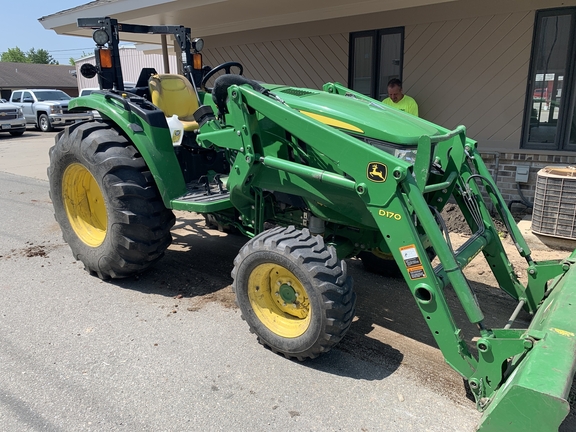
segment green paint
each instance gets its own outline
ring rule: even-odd
[[[279,289],[279,292],[280,296],[285,303],[294,303],[296,300],[296,293],[295,291],[290,285],[286,284],[282,284]]]

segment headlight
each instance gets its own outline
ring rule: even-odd
[[[394,152],[394,156],[407,162],[413,164],[415,163],[416,157],[417,152],[416,149],[395,149]]]
[[[93,39],[98,46],[103,46],[109,42],[109,37],[107,32],[103,29],[97,29],[93,34]]]
[[[52,106],[51,109],[51,113],[56,114],[62,114],[62,110],[61,106]]]
[[[351,134],[353,136],[379,149],[411,164],[415,163],[417,151],[417,145],[403,145],[391,143],[384,141],[367,137]]]
[[[20,117],[24,117],[24,116],[23,112],[21,108],[18,108],[17,115],[20,119]]]
[[[192,47],[193,49],[196,53],[200,52],[203,48],[204,44],[204,42],[202,38],[194,38],[191,42]]]

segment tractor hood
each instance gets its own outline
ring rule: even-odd
[[[337,128],[345,132],[360,138],[371,138],[397,144],[415,144],[420,136],[444,134],[447,130],[410,114],[389,107],[375,100],[368,100],[355,97],[329,93],[325,91],[292,87],[263,85],[283,100],[291,107],[323,123]]]

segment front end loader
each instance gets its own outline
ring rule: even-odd
[[[207,222],[222,229],[235,229],[250,238],[234,260],[233,287],[242,315],[261,344],[286,357],[305,361],[330,350],[343,338],[354,317],[355,296],[345,260],[356,257],[381,270],[401,274],[447,363],[467,381],[478,409],[484,412],[478,431],[556,431],[570,409],[568,399],[576,368],[576,252],[560,261],[535,262],[478,151],[476,142],[467,137],[463,125],[452,131],[394,109],[336,83],[326,83],[321,90],[260,83],[230,73],[232,64],[220,65],[207,75],[222,69],[229,73],[217,78],[212,89],[206,86],[206,74],[190,53],[184,56],[184,78],[150,71],[143,84],[129,91],[124,89],[116,39],[121,31],[172,34],[185,53],[192,45],[189,28],[122,25],[112,18],[79,19],[79,26],[94,28],[97,59],[105,50],[110,62],[102,61],[86,73],[98,73],[102,91],[73,101],[70,108],[99,110],[102,120],[75,124],[59,134],[50,153],[49,180],[56,218],[75,257],[83,262],[87,270],[104,279],[135,275],[159,260],[171,241],[172,209],[204,214]],[[500,288],[518,302],[503,328],[487,327],[482,309],[462,270],[481,252],[487,260]],[[528,268],[528,284],[521,284],[506,254],[482,194],[498,212]],[[454,250],[440,212],[450,200],[457,203],[473,233],[468,242]],[[473,348],[455,321],[443,291],[452,287],[469,321],[477,327]],[[182,144],[174,147],[166,118],[177,114],[185,125]],[[522,309],[533,317],[530,326],[518,328],[514,323]]]

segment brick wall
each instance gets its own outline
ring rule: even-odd
[[[520,200],[515,179],[517,166],[529,166],[529,177],[527,183],[520,183],[521,192],[528,201],[533,202],[538,171],[544,167],[554,165],[559,166],[576,165],[576,156],[568,156],[514,153],[501,153],[481,152],[482,157],[488,169],[495,180],[500,191],[507,204],[513,200]]]

